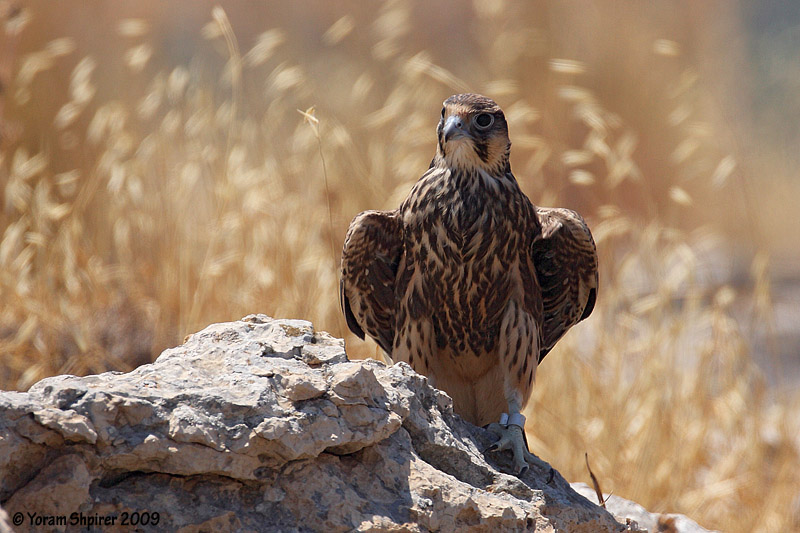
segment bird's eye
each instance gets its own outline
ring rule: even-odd
[[[474,123],[479,130],[485,130],[489,128],[494,122],[494,118],[491,114],[487,113],[480,113],[473,119]]]
[[[443,120],[445,117],[445,107],[443,107],[441,112],[441,116]]]

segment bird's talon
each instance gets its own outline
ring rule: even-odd
[[[505,427],[499,424],[494,423],[489,425],[489,429],[499,437],[497,441],[488,447],[486,451],[489,452],[501,451],[511,449],[513,456],[513,470],[517,476],[521,476],[525,474],[529,468],[529,463],[535,463],[539,460],[528,451],[524,441],[523,430],[521,426],[514,424],[510,424]]]

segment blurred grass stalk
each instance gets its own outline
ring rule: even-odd
[[[363,209],[395,207],[424,170],[434,147],[434,128],[440,102],[451,93],[468,89],[489,93],[504,105],[510,122],[515,172],[535,203],[565,205],[583,212],[596,234],[602,269],[598,307],[591,319],[565,338],[541,369],[528,414],[530,447],[573,480],[588,480],[583,453],[588,451],[602,487],[654,510],[685,513],[706,526],[731,531],[787,531],[800,526],[798,447],[797,398],[774,397],[751,358],[749,338],[730,310],[740,301],[755,302],[754,323],[769,321],[771,302],[764,256],[757,255],[750,283],[733,285],[707,269],[703,253],[725,253],[726,235],[715,230],[706,206],[726,201],[728,184],[738,178],[736,161],[711,125],[694,116],[701,107],[697,77],[673,40],[657,39],[630,61],[651,65],[621,96],[582,83],[588,71],[605,83],[603,66],[549,56],[547,34],[534,8],[477,2],[482,31],[467,46],[474,56],[448,62],[459,74],[436,61],[448,51],[418,49],[425,36],[413,23],[420,3],[398,0],[343,15],[318,14],[303,23],[326,26],[318,44],[298,43],[298,26],[261,28],[245,38],[234,33],[233,14],[214,6],[184,59],[166,58],[156,19],[120,18],[100,50],[73,37],[52,35],[36,22],[44,15],[27,7],[6,10],[0,62],[1,100],[0,211],[0,387],[25,389],[46,375],[132,369],[210,322],[235,319],[252,312],[310,319],[320,328],[347,337],[350,356],[376,357],[376,345],[359,342],[345,330],[337,305],[337,248],[353,215]],[[296,113],[316,103],[312,129]],[[615,35],[625,26],[605,19]]]

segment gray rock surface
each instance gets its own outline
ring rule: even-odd
[[[0,501],[8,516],[0,515],[0,532],[12,522],[17,530],[132,530],[131,523],[142,531],[385,531],[560,531],[593,532],[634,530],[574,491],[558,473],[546,467],[531,469],[521,480],[508,474],[510,456],[481,453],[496,437],[454,415],[449,397],[429,386],[427,380],[402,363],[389,367],[373,360],[348,362],[342,341],[315,330],[309,322],[252,315],[236,322],[212,325],[163,353],[156,361],[126,374],[112,372],[88,377],[60,376],[42,380],[25,393],[0,391]]]
[[[679,533],[711,533],[705,529],[684,515],[651,513],[642,506],[638,504],[615,495],[604,494],[606,509],[622,522],[633,522],[640,528],[650,532]],[[574,490],[594,503],[599,503],[595,490],[584,483],[572,483],[571,485]]]

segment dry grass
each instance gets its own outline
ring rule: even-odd
[[[396,0],[336,13],[322,2],[302,21],[286,6],[217,9],[191,2],[177,15],[158,2],[130,13],[110,13],[91,36],[52,30],[58,20],[80,20],[81,16],[58,4],[15,10],[4,4],[5,32],[0,43],[0,187],[0,387],[24,389],[46,375],[132,369],[210,322],[235,319],[252,312],[311,319],[318,327],[346,337],[351,355],[374,356],[376,347],[346,335],[336,298],[338,253],[349,219],[364,208],[394,208],[426,167],[434,149],[434,126],[442,99],[467,88],[494,96],[507,111],[514,145],[511,166],[536,204],[569,206],[583,212],[595,232],[601,257],[601,289],[596,314],[566,337],[541,368],[528,414],[531,448],[573,480],[588,480],[584,451],[603,487],[657,511],[684,512],[704,525],[730,531],[787,531],[800,527],[798,447],[797,400],[773,394],[752,361],[747,327],[731,315],[736,304],[753,302],[753,323],[770,320],[769,280],[763,255],[753,255],[754,275],[736,286],[706,268],[708,252],[728,254],[729,237],[751,226],[754,209],[735,194],[748,179],[740,170],[735,145],[705,103],[708,95],[680,45],[643,23],[642,8],[593,13],[592,25],[615,35],[585,49],[586,23],[553,4],[462,3],[455,16],[423,2]],[[762,245],[757,227],[737,242],[746,252]],[[576,31],[574,61],[560,37],[566,26]],[[317,123],[296,113],[313,105]],[[731,205],[745,215],[731,218]],[[742,224],[722,232],[722,223]]]

